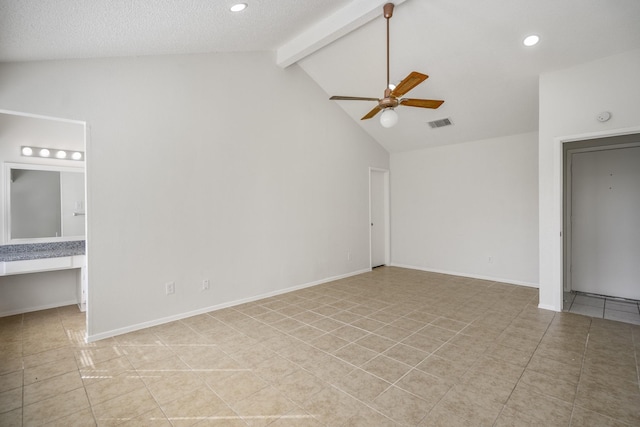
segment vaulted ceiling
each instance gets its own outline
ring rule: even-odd
[[[327,102],[335,102],[367,132],[391,152],[409,150],[535,131],[538,125],[538,79],[541,73],[558,70],[619,53],[640,48],[640,0],[482,0],[398,0],[391,22],[391,82],[398,82],[413,70],[427,74],[431,77],[407,94],[414,98],[444,99],[445,103],[437,110],[398,106],[399,123],[391,129],[384,129],[377,119],[359,120],[376,105],[369,101],[329,101],[329,95],[382,97],[386,82],[385,21],[380,0],[241,0],[249,5],[246,10],[235,14],[228,11],[234,0],[113,0],[107,1],[59,0],[46,2],[35,0],[1,0],[0,5],[0,62],[124,56],[218,52],[275,51],[274,60],[283,67],[296,62],[327,92]],[[453,125],[432,130],[427,122],[449,117]],[[540,43],[533,47],[523,47],[522,40],[529,34],[540,35]],[[610,74],[602,79],[616,78]]]

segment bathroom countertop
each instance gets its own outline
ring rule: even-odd
[[[48,258],[54,258],[81,255],[85,254],[85,240],[79,240],[77,241],[53,242],[24,244],[0,245],[0,262],[5,262],[29,260]]]

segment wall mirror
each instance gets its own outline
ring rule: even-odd
[[[82,240],[85,235],[85,176],[83,168],[11,163],[4,163],[4,170],[6,187],[4,204],[5,214],[5,244]]]

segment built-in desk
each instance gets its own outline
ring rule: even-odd
[[[0,276],[33,273],[67,269],[80,269],[80,278],[78,282],[78,298],[80,310],[84,311],[86,304],[86,266],[85,241],[69,241],[67,242],[52,242],[27,244],[5,245],[0,246]]]

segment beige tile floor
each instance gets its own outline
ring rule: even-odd
[[[357,276],[85,345],[83,316],[74,306],[0,318],[0,426],[56,425],[61,426],[290,426],[519,426],[640,426],[640,394],[638,376],[640,349],[640,326],[568,313],[556,313],[537,309],[537,290],[500,283],[386,267]]]

